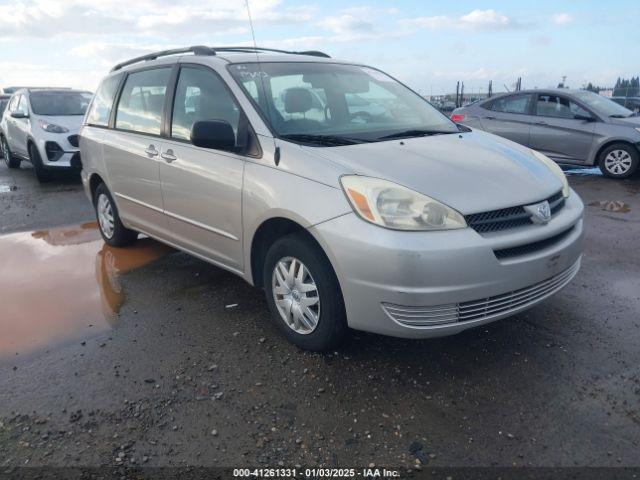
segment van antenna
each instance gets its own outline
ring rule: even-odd
[[[258,76],[260,79],[263,95],[267,95],[267,90],[265,86],[264,77],[262,70],[255,34],[251,13],[249,4],[249,0],[245,0],[246,8],[250,25],[251,34],[257,62],[258,66]],[[274,150],[274,159],[276,166],[280,163],[280,148],[277,146],[275,138],[273,138]],[[265,98],[265,106],[267,115],[270,121],[271,119],[271,110],[269,105],[269,101]]]

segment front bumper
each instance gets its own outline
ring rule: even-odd
[[[42,162],[44,168],[48,170],[67,170],[72,169],[77,170],[81,169],[80,152],[79,148],[70,144],[68,140],[69,132],[62,134],[47,134],[37,140],[36,143]],[[47,144],[55,144],[61,149],[56,156],[51,156],[47,150]]]
[[[583,246],[583,203],[573,190],[563,209],[546,225],[534,225],[482,235],[470,228],[439,232],[402,232],[381,228],[361,220],[354,214],[348,214],[314,226],[309,230],[321,244],[334,266],[344,297],[349,326],[354,329],[407,338],[426,338],[454,334],[466,329],[512,315],[536,304],[559,290],[573,278],[579,269]],[[537,242],[543,247],[507,258],[497,259],[495,251]],[[552,237],[559,239],[549,244],[541,242]]]

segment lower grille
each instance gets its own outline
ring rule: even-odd
[[[519,256],[537,252],[546,248],[550,247],[564,239],[572,232],[574,227],[572,227],[558,234],[548,238],[534,242],[509,248],[494,250],[495,256],[500,260]]]
[[[82,167],[80,152],[75,152],[72,157],[70,161],[70,164],[72,168],[74,168],[81,169]]]
[[[580,267],[580,259],[566,270],[548,279],[523,288],[487,298],[464,302],[433,306],[402,306],[385,303],[381,304],[385,312],[394,320],[403,325],[413,327],[430,327],[448,324],[470,322],[488,319],[501,315],[508,315],[532,305],[563,288],[577,273]]]

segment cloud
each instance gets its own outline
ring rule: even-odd
[[[554,23],[558,25],[567,25],[573,22],[574,21],[573,17],[570,14],[562,12],[564,13],[558,13],[554,14],[551,18]]]
[[[499,12],[492,9],[482,10],[477,9],[459,17],[443,16],[426,16],[401,20],[402,25],[424,28],[429,30],[454,28],[476,30],[489,30],[517,28],[522,25],[509,17]]]
[[[91,0],[34,0],[28,3],[18,0],[11,0],[0,6],[0,38],[46,37],[51,38],[79,34],[106,35],[123,34],[146,35],[168,38],[176,34],[209,36],[238,32],[249,32],[248,16],[244,1],[234,0],[182,0],[177,7],[174,2],[169,0],[102,0],[98,2]],[[308,22],[313,18],[314,8],[303,5],[284,7],[281,0],[250,0],[252,20],[258,25],[297,24]]]

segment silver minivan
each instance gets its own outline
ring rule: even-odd
[[[272,317],[286,337],[301,348],[320,351],[335,346],[351,328],[400,337],[423,338],[448,335],[520,312],[559,291],[579,272],[583,238],[583,205],[558,166],[544,155],[510,141],[453,123],[412,90],[375,68],[335,60],[320,52],[287,52],[245,47],[194,47],[151,54],[117,65],[101,84],[89,108],[81,132],[82,180],[95,207],[102,236],[110,246],[125,247],[143,233],[223,268],[264,289]]]

